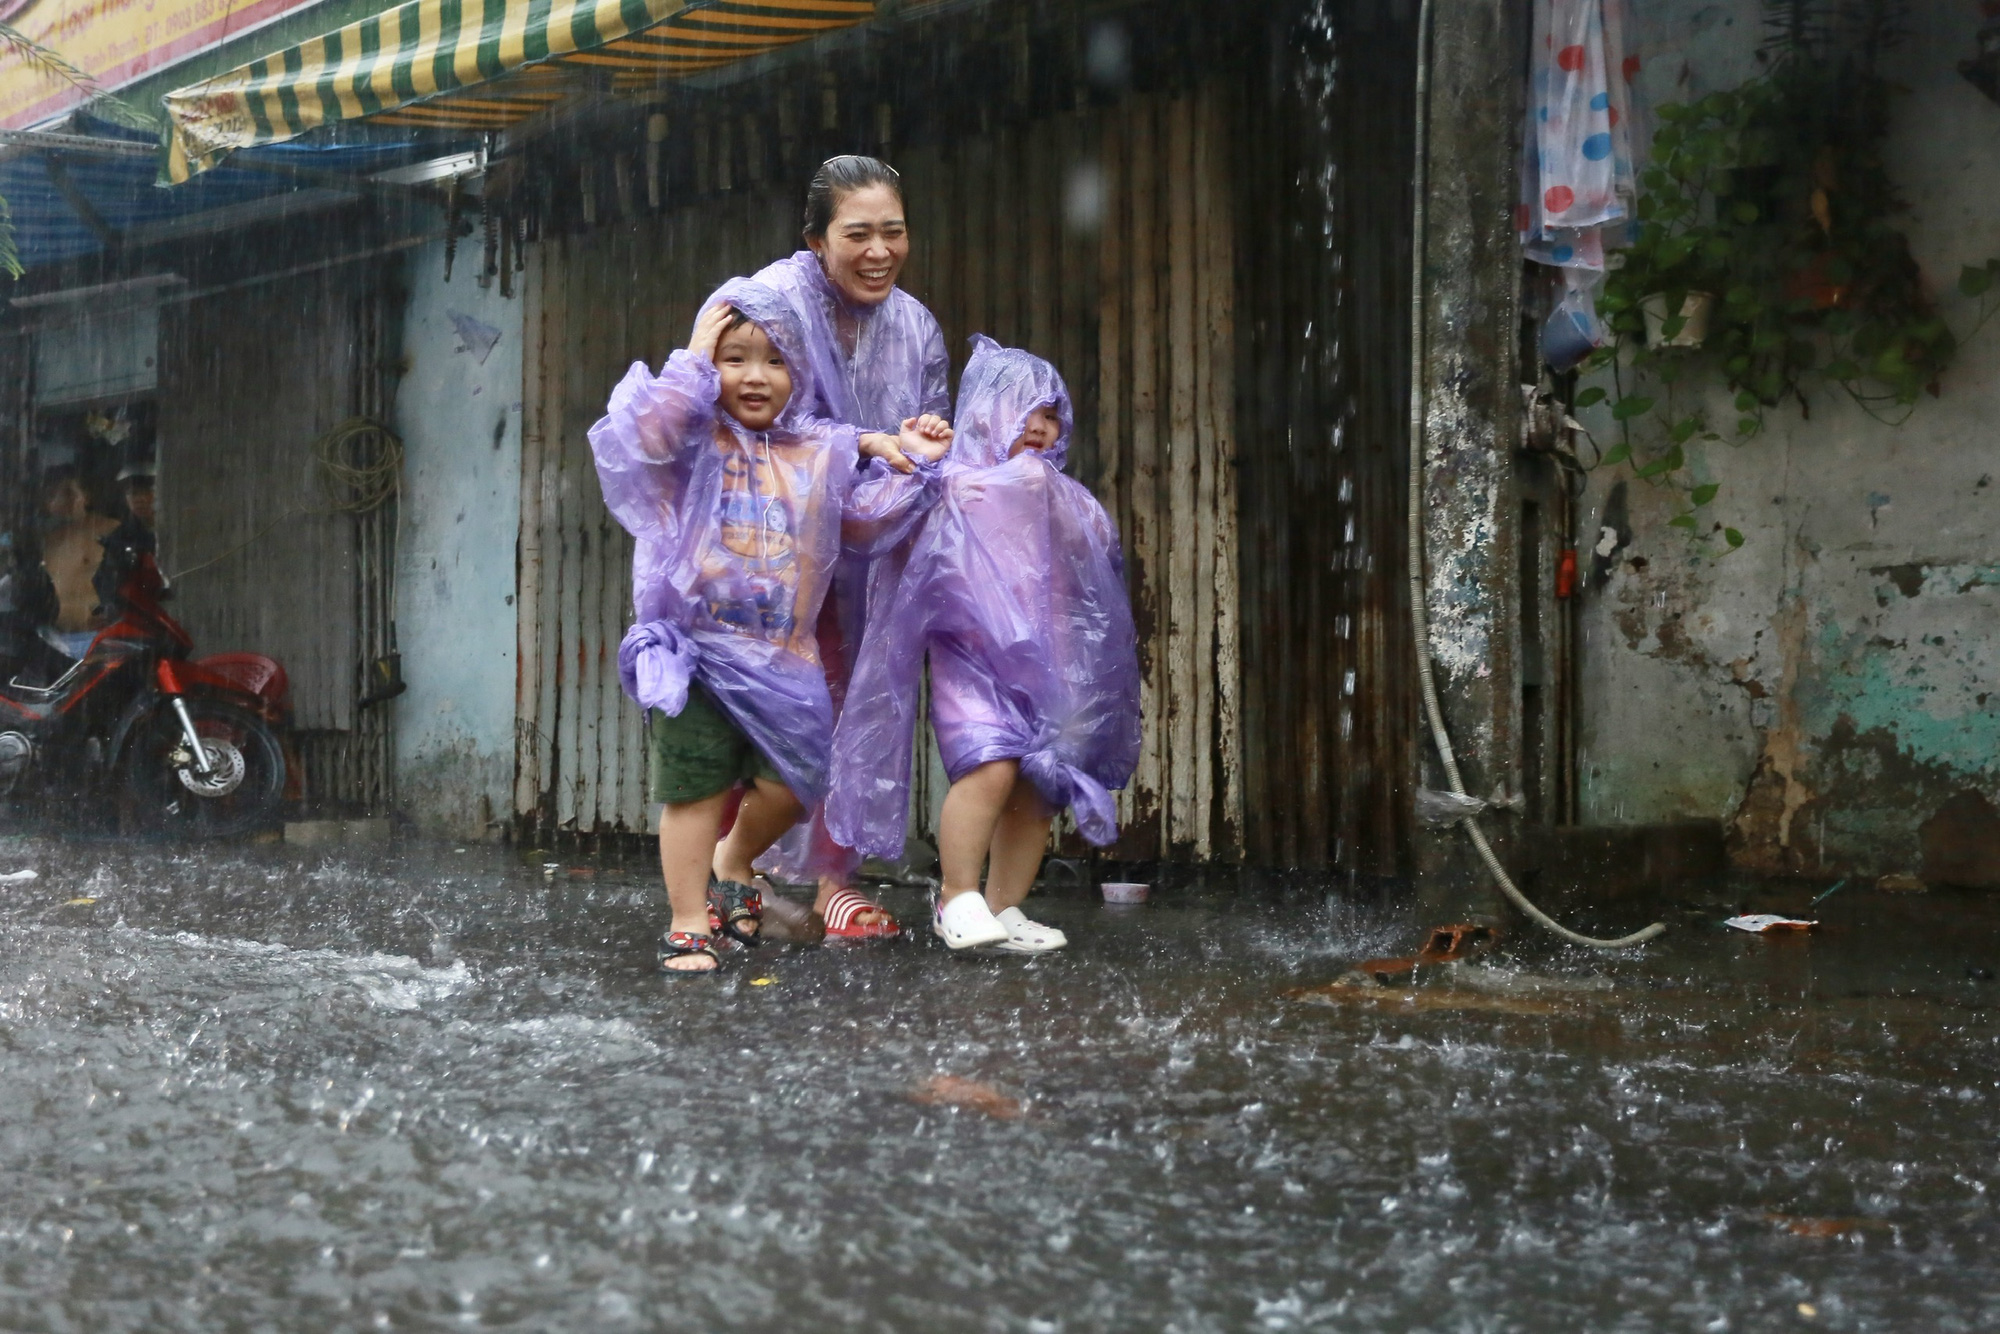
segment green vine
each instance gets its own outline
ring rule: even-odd
[[[1906,236],[1891,220],[1903,208],[1882,155],[1894,87],[1874,71],[1871,45],[1843,58],[1812,45],[1784,46],[1768,71],[1736,88],[1660,109],[1651,162],[1641,174],[1637,226],[1622,266],[1609,272],[1599,307],[1616,339],[1585,364],[1612,373],[1612,385],[1587,387],[1575,398],[1578,408],[1608,402],[1620,435],[1600,464],[1628,463],[1635,477],[1680,488],[1686,505],[1669,523],[1691,534],[1738,548],[1743,536],[1696,513],[1715,499],[1720,487],[1683,478],[1692,447],[1707,442],[1744,443],[1764,431],[1766,412],[1788,402],[1809,417],[1815,391],[1833,388],[1885,423],[1901,423],[1926,393],[1934,395],[1963,342],[2000,311],[2000,257],[1963,269],[1957,289],[1979,304],[1966,334],[1955,334],[1927,293]],[[1702,410],[1675,403],[1678,389],[1713,378],[1734,391],[1731,419],[1712,424]],[[1706,319],[1706,335],[1697,346],[1676,346],[1694,317]]]

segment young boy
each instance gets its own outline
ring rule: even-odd
[[[837,732],[827,822],[834,839],[865,854],[896,856],[903,841],[916,682],[929,652],[931,718],[950,783],[938,835],[943,887],[933,929],[952,947],[1038,953],[1064,946],[1063,933],[1027,918],[1019,907],[1036,878],[1054,812],[1068,806],[1085,838],[1102,846],[1117,836],[1111,790],[1123,786],[1136,766],[1140,737],[1136,643],[1116,535],[1109,517],[1087,489],[1062,473],[1073,414],[1062,378],[1047,361],[978,336],[960,385],[957,439],[945,464],[945,494],[924,521],[885,613],[871,618]]]
[[[941,480],[934,462],[949,445],[905,423],[900,437],[856,431],[807,415],[813,396],[797,320],[781,297],[759,284],[734,279],[709,298],[686,349],[674,352],[657,377],[636,363],[611,395],[606,414],[589,432],[606,503],[637,542],[633,566],[636,623],[619,648],[621,679],[647,713],[653,794],[664,802],[659,831],[662,865],[673,916],[659,949],[661,968],[675,976],[718,968],[716,933],[757,944],[763,905],[752,884],[751,862],[826,792],[833,716],[814,636],[820,608],[841,543],[868,552],[902,541],[934,500]],[[717,837],[740,785],[747,785],[727,839]],[[874,460],[857,472],[858,454]]]

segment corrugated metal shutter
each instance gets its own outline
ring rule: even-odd
[[[162,310],[158,498],[163,567],[176,579],[174,612],[195,636],[198,652],[255,651],[278,657],[291,676],[295,725],[308,768],[308,799],[360,810],[384,810],[390,797],[386,711],[357,709],[363,659],[382,653],[387,637],[386,573],[392,560],[393,506],[364,518],[328,513],[314,474],[312,446],[321,435],[353,415],[381,412],[381,297],[372,268],[348,265],[165,306]]]
[[[1415,8],[1371,0],[1333,8],[1328,50],[1286,42],[1263,80],[1248,89],[1232,151],[1239,186],[1242,325],[1242,605],[1248,854],[1261,865],[1337,867],[1367,875],[1396,875],[1406,866],[1416,734],[1413,658],[1408,631],[1405,530],[1410,204]]]

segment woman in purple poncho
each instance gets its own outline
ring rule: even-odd
[[[706,302],[688,347],[673,354],[657,376],[634,363],[589,435],[606,504],[637,541],[632,569],[636,622],[619,649],[624,688],[648,711],[649,774],[654,795],[663,801],[659,846],[674,919],[660,946],[660,966],[675,975],[715,971],[717,931],[750,945],[761,940],[761,899],[751,887],[751,862],[825,795],[833,718],[814,628],[843,543],[861,554],[904,542],[941,485],[932,458],[944,450],[911,432],[899,442],[814,416],[812,369],[796,319],[784,297],[754,282],[731,280]],[[748,784],[727,839],[717,840],[734,792]]]
[[[911,244],[900,180],[892,168],[872,157],[843,155],[824,162],[808,187],[803,233],[808,248],[764,268],[755,279],[785,295],[803,326],[820,415],[866,430],[897,434],[910,421],[934,437],[950,410],[948,358],[939,324],[923,304],[896,285]],[[829,939],[862,939],[894,937],[900,928],[888,911],[847,886],[861,858],[831,839],[818,812],[812,822],[786,838],[770,861],[786,875],[819,879],[816,909],[825,920]],[[821,617],[819,637],[837,717],[871,606],[901,568],[901,552],[872,560],[844,559]]]
[[[1020,910],[1040,863],[1053,812],[1067,807],[1084,837],[1101,847],[1117,837],[1112,790],[1122,787],[1136,766],[1140,742],[1136,643],[1116,533],[1107,513],[1086,488],[1061,472],[1074,419],[1065,385],[1048,361],[979,336],[960,385],[957,438],[944,464],[944,493],[920,526],[897,584],[874,610],[837,730],[826,822],[835,839],[866,854],[892,855],[904,838],[916,688],[927,652],[931,671],[931,717],[951,786],[944,805],[939,845],[943,884],[934,928],[954,950],[984,945],[1027,954],[1062,947],[1063,933],[1030,920]],[[979,874],[990,856],[984,895]]]

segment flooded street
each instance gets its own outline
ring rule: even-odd
[[[340,858],[270,847],[202,854],[12,839],[0,845],[0,871],[34,867],[41,877],[0,891],[0,1328],[28,1331],[518,1328],[1004,1331],[1993,1329],[2000,1321],[1995,1219],[1996,915],[1981,899],[1842,891],[1813,938],[1769,939],[1722,931],[1719,911],[1687,911],[1657,949],[1609,961],[1522,940],[1419,988],[1287,996],[1414,945],[1415,932],[1305,893],[1215,885],[1163,891],[1141,909],[1108,909],[1066,889],[1035,901],[1073,948],[1038,960],[953,958],[933,941],[736,955],[721,982],[663,980],[649,970],[663,895],[644,867],[551,875],[494,849],[435,847]],[[892,907],[918,917],[919,894],[890,890]]]

